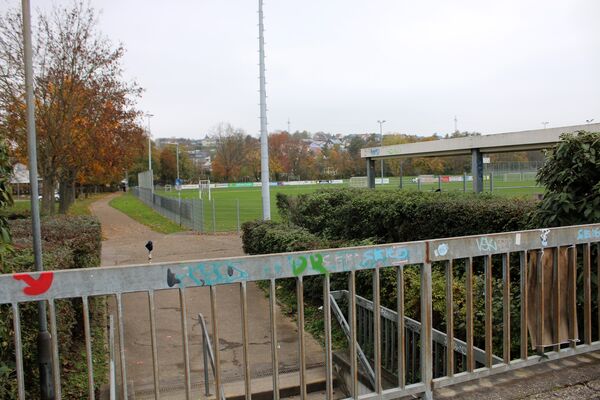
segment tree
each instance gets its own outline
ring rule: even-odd
[[[245,132],[241,129],[237,129],[227,123],[220,123],[214,130],[214,134],[217,140],[215,157],[212,164],[213,170],[213,176],[221,179],[226,182],[235,180],[240,177],[241,168],[244,163],[246,155],[245,152]]]
[[[13,204],[9,182],[9,180],[12,170],[8,155],[8,147],[5,141],[0,140],[0,209],[4,208]],[[0,264],[3,264],[3,256],[10,247],[11,237],[7,220],[4,215],[0,214]]]
[[[545,186],[544,197],[533,216],[535,225],[545,227],[600,222],[600,132],[579,132],[572,134],[561,134],[561,141],[552,149],[547,152],[545,164],[538,172],[537,179],[539,184]]]
[[[136,84],[123,81],[120,62],[125,50],[121,46],[115,47],[96,30],[96,12],[81,1],[68,8],[55,7],[50,14],[41,14],[33,31],[34,45],[34,93],[36,104],[36,128],[38,139],[38,166],[43,181],[42,192],[43,197],[42,208],[46,213],[53,213],[54,193],[56,185],[60,181],[61,197],[60,211],[64,213],[74,198],[75,185],[87,182],[108,183],[120,176],[131,162],[131,156],[143,134],[135,122],[140,114],[134,107],[134,101],[142,92]],[[21,37],[22,21],[19,11],[9,10],[0,19],[0,132],[16,144],[17,158],[26,160],[26,124],[23,50]]]

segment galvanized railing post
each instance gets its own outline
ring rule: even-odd
[[[446,346],[446,374],[450,377],[454,375],[454,319],[453,296],[453,261],[449,260],[446,265],[446,333],[447,337]]]
[[[422,381],[425,386],[425,391],[423,395],[424,400],[433,400],[432,391],[432,328],[432,272],[430,263],[422,263],[421,278],[421,340],[421,373]]]
[[[237,232],[239,235],[240,231],[240,206],[239,199],[236,199],[236,203],[237,227]]]
[[[277,317],[276,300],[276,283],[275,279],[271,279],[269,288],[269,307],[271,343],[272,372],[273,390],[273,400],[279,400],[280,396],[279,391],[279,370],[278,372],[279,365],[277,327],[277,322],[276,315]]]
[[[356,293],[355,270],[350,271],[348,287],[349,285],[348,312],[349,310],[348,322],[350,330],[350,345],[349,343],[350,354],[349,358],[351,375],[351,395],[356,399],[358,399],[359,393],[358,376],[357,353],[357,335],[356,312]]]
[[[591,309],[592,305],[591,284],[591,252],[590,243],[583,244],[583,279],[584,301],[583,318],[584,316],[584,343],[589,346],[592,342],[592,330]]]
[[[521,251],[519,254],[520,276],[520,292],[521,296],[520,313],[520,358],[525,361],[528,357],[528,332],[527,328],[528,318],[528,313],[527,309],[528,305],[528,290],[527,286],[528,282],[528,262],[527,251]]]
[[[25,383],[23,366],[22,345],[21,327],[19,306],[17,302],[12,304],[13,322],[14,335],[15,355],[15,365],[17,377],[18,396],[19,400],[25,400]]]
[[[330,279],[327,273],[323,278],[323,308],[324,318],[325,340],[325,355],[326,377],[326,399],[329,400],[333,399],[333,371],[332,348],[331,315],[330,288]]]
[[[538,354],[543,354],[544,350],[543,342],[544,334],[545,309],[544,304],[545,295],[544,294],[544,270],[542,261],[544,253],[544,249],[542,249],[537,251],[536,263],[537,281],[537,306],[536,319],[537,333],[536,342],[537,340],[536,350]]]
[[[503,359],[505,364],[509,364],[511,359],[511,320],[510,322],[511,314],[511,310],[510,306],[511,302],[510,279],[510,253],[504,253],[502,256],[502,270],[503,292]]]
[[[381,355],[381,319],[380,296],[380,289],[379,268],[377,265],[373,271],[373,304],[374,308],[373,313],[373,330],[374,335],[373,339],[374,353],[374,363],[375,387],[375,392],[380,394],[382,390],[381,363],[382,358]]]
[[[485,256],[485,323],[485,339],[486,367],[491,369],[492,363],[493,350],[492,345],[492,318],[493,320],[492,310],[492,255]]]
[[[86,364],[88,371],[88,400],[94,400],[95,398],[94,378],[93,371],[93,362],[91,336],[89,314],[89,305],[87,296],[82,296],[82,308],[83,314],[84,330],[86,353]]]
[[[249,354],[248,350],[249,348],[248,315],[247,292],[247,286],[246,282],[240,282],[240,293],[242,334],[243,350],[243,356],[244,360],[243,364],[244,374],[244,379],[245,395],[247,400],[251,400],[251,380],[250,371]]]
[[[114,322],[114,318],[112,314],[109,317],[109,390],[109,394],[110,400],[116,400],[116,377],[115,354],[115,345]]]
[[[396,290],[397,294],[397,351],[398,381],[398,385],[400,388],[404,388],[406,381],[406,363],[405,350],[406,346],[405,341],[405,331],[404,308],[404,267],[401,265],[397,267],[397,286]]]
[[[555,335],[555,341],[554,351],[559,352],[560,350],[560,340],[561,314],[561,296],[563,292],[561,288],[563,282],[562,281],[560,274],[561,265],[559,260],[560,256],[560,247],[552,249],[553,286],[552,290],[554,293],[552,306],[553,310],[554,325],[553,327]],[[564,268],[563,264],[562,268]]]
[[[298,349],[299,365],[299,376],[300,394],[302,399],[305,399],[307,395],[306,384],[306,363],[305,348],[304,325],[304,292],[303,277],[299,275],[296,279],[297,312]]]

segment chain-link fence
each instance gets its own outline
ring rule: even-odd
[[[239,200],[226,202],[217,205],[214,200],[194,199],[169,196],[165,196],[154,193],[149,189],[135,187],[130,191],[144,203],[152,208],[161,215],[178,224],[200,233],[208,233],[240,231],[241,223],[259,218],[261,209],[251,208],[240,211]]]

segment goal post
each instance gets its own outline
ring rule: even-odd
[[[199,199],[203,199],[203,192],[207,192],[209,202],[210,200],[211,202],[211,189],[210,180],[200,180],[199,183]]]
[[[351,177],[349,181],[349,186],[355,188],[367,188],[368,186],[368,181],[366,176],[359,176],[357,177]]]

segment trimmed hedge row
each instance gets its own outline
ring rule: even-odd
[[[294,197],[278,194],[277,204],[284,223],[256,222],[244,225],[243,240],[245,252],[252,254],[262,254],[366,244],[399,242],[527,229],[531,213],[535,208],[535,202],[521,199],[509,199],[488,195],[392,191],[377,191],[356,189],[326,190]],[[436,328],[445,330],[445,266],[434,262],[432,274],[433,296],[433,323]],[[418,268],[406,267],[405,272],[405,311],[407,316],[418,319],[420,307],[420,276]],[[465,323],[464,300],[465,279],[463,267],[456,263],[453,288],[456,304],[455,322],[458,330],[463,329]],[[385,268],[380,271],[381,304],[393,309],[396,302],[396,272],[394,268]],[[322,276],[312,276],[304,278],[304,292],[307,309],[317,307],[322,304]],[[356,272],[356,293],[372,299],[372,270]],[[483,266],[481,260],[474,260],[473,269],[479,271],[473,282],[477,309],[482,309],[484,283],[481,274]],[[292,278],[277,281],[282,293],[280,298],[291,297],[288,306],[293,313],[295,309],[294,299],[295,282]],[[483,314],[479,313],[475,315],[476,346],[483,346]],[[331,290],[347,288],[346,273],[331,275]],[[493,288],[497,294],[501,293],[501,277],[494,276],[492,280]],[[501,330],[494,332],[494,349],[501,347]],[[516,316],[519,311],[517,300],[511,306],[511,313]],[[493,306],[495,315],[499,315],[501,302],[495,301]],[[318,336],[322,331],[321,327],[308,330]],[[513,285],[513,298],[518,300],[517,285]],[[515,331],[513,337],[517,338],[519,333]]]
[[[44,269],[51,270],[95,267],[100,265],[101,231],[99,222],[94,217],[69,217],[62,216],[42,219],[42,243]],[[87,373],[85,361],[85,350],[82,303],[79,299],[55,301],[56,308],[59,350],[62,370],[61,378],[64,399],[76,399],[87,397]],[[37,350],[38,312],[36,303],[24,303],[20,305],[25,379],[28,399],[39,399],[38,381]],[[9,306],[1,306],[0,311],[0,398],[16,398],[16,379],[13,336],[12,315]],[[5,263],[0,266],[0,273],[30,272],[35,270],[32,248],[31,220],[18,219],[9,222],[13,238],[14,252],[5,258]],[[105,382],[107,369],[105,336],[104,332],[106,325],[106,302],[104,298],[90,298],[90,321],[92,333],[95,382],[97,388]]]
[[[516,199],[509,199],[491,195],[479,194],[414,192],[398,190],[392,191],[379,191],[349,188],[349,189],[328,189],[292,197],[280,193],[276,200],[283,220],[325,238],[331,238],[337,240],[361,240],[369,238],[378,243],[399,242],[517,230],[525,229],[528,223],[528,214],[536,208],[534,200]]]

